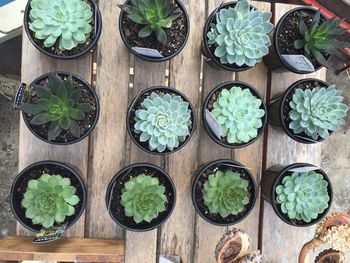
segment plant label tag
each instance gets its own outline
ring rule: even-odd
[[[319,167],[312,165],[307,165],[309,166],[304,166],[296,168],[295,168],[288,170],[290,172],[294,172],[303,173],[311,171],[318,170],[319,168]]]
[[[282,57],[285,61],[287,63],[292,67],[298,70],[306,72],[314,72],[315,70],[314,66],[313,65],[309,59],[303,55],[281,55]]]
[[[144,56],[158,58],[163,58],[164,56],[157,50],[148,48],[138,47],[132,47],[132,51],[133,50],[139,54]]]
[[[18,108],[22,103],[23,98],[25,90],[26,90],[26,86],[28,86],[24,83],[22,83],[20,84],[15,96],[14,103],[14,108],[15,110],[18,109]]]
[[[180,256],[173,256],[175,255],[166,256],[160,255],[159,262],[160,263],[180,263]]]
[[[211,130],[218,139],[221,139],[221,127],[220,125],[216,119],[211,113],[208,109],[205,109],[205,119],[207,123]]]
[[[48,229],[43,228],[40,231],[36,236],[33,241],[33,243],[45,243],[54,241],[60,239],[60,238],[66,229],[68,224],[69,223],[65,223],[65,224],[58,225]]]
[[[315,143],[319,142],[317,141],[316,141],[310,138],[297,135],[294,136],[300,138],[301,138],[301,139],[309,141]]]

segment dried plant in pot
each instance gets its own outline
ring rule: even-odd
[[[261,61],[264,56],[268,54],[269,50],[268,48],[271,44],[268,34],[273,29],[273,25],[269,22],[272,15],[270,12],[261,12],[254,7],[249,5],[248,0],[243,0],[235,2],[230,2],[222,4],[211,13],[207,20],[204,28],[203,37],[202,52],[207,62],[212,66],[219,69],[238,72],[246,70],[254,66]]]
[[[211,138],[220,145],[229,148],[241,148],[249,145],[256,141],[262,134],[267,121],[266,111],[266,106],[262,96],[260,94],[255,88],[244,82],[236,81],[228,81],[217,86],[211,91],[204,102],[202,115],[204,126]]]
[[[133,54],[142,59],[152,62],[159,62],[168,60],[179,54],[186,44],[189,36],[190,24],[190,20],[185,7],[180,0],[126,0],[125,4],[119,6],[121,9],[119,20],[119,30],[123,41],[126,46]]]
[[[154,165],[146,163],[138,163],[127,166],[118,172],[109,183],[106,194],[106,205],[110,215],[115,222],[125,229],[138,232],[151,230],[160,226],[169,218],[175,206],[176,198],[176,190],[172,180],[168,174],[160,168]]]
[[[86,206],[86,189],[83,181],[76,169],[63,163],[52,161],[43,161],[33,164],[27,167],[17,175],[12,185],[10,197],[11,207],[13,213],[18,221],[26,228],[34,232],[38,232],[43,228],[48,228],[58,225],[67,223],[67,228],[73,225],[81,216]]]
[[[263,175],[261,183],[262,194],[265,200],[269,202],[278,217],[287,224],[298,227],[307,227],[315,224],[324,218],[330,209],[332,202],[333,192],[331,183],[326,173],[321,169],[311,164],[305,163],[294,163],[283,168],[273,167],[267,170]]]
[[[230,160],[219,160],[204,164],[195,171],[193,176],[192,191],[192,201],[197,212],[203,219],[212,224],[225,226],[235,224],[247,217],[253,208],[256,200],[257,192],[255,181],[247,167],[238,162]]]
[[[89,83],[78,76],[71,73],[63,72],[53,72],[41,76],[36,79],[28,86],[22,83],[17,93],[14,107],[22,111],[22,115],[26,125],[35,136],[40,139],[51,144],[66,145],[75,143],[83,139],[89,135],[96,125],[99,117],[99,102],[96,93]]]
[[[96,3],[92,0],[29,0],[26,7],[24,15],[24,27],[28,37],[32,44],[41,52],[51,57],[59,59],[75,59],[91,53],[95,47],[101,34],[102,28],[102,20],[100,12]]]
[[[345,123],[344,119],[349,108],[343,102],[343,98],[340,91],[336,89],[335,85],[330,85],[321,80],[308,78],[297,81],[290,86],[282,96],[272,99],[268,109],[269,122],[276,127],[281,127],[289,137],[298,142],[306,144],[310,144],[320,142],[328,138],[334,132],[340,130],[342,125]]]
[[[194,107],[184,94],[172,88],[157,86],[143,90],[134,98],[129,107],[126,118],[128,133],[135,144],[143,150],[152,154],[162,155],[172,153],[181,149],[190,139],[195,129],[196,124]]]

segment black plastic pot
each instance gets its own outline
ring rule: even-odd
[[[31,0],[27,3],[24,14],[24,27],[27,35],[31,43],[41,52],[46,55],[57,59],[68,60],[76,59],[92,53],[94,50],[100,37],[102,30],[102,17],[99,9],[97,5],[94,0],[85,0],[92,4],[94,15],[94,27],[92,32],[93,38],[89,46],[81,52],[76,54],[70,55],[58,55],[50,52],[50,48],[43,48],[38,41],[34,38],[34,34],[29,28],[29,21],[30,23],[29,13],[31,9],[30,4]]]
[[[318,82],[321,86],[326,87],[330,86],[326,82],[318,79],[311,78],[303,79],[297,81],[290,85],[283,95],[278,95],[277,97],[272,99],[268,107],[269,123],[278,128],[280,128],[292,139],[298,142],[306,144],[311,144],[319,142],[326,140],[320,137],[315,141],[311,138],[310,138],[305,134],[294,134],[292,129],[289,128],[289,123],[287,122],[288,116],[288,112],[285,112],[285,105],[290,103],[289,102],[292,98],[295,89],[297,89],[300,84],[307,82]],[[334,132],[331,131],[330,134]]]
[[[203,219],[211,224],[222,226],[226,226],[236,224],[246,218],[250,213],[254,207],[256,201],[257,195],[257,190],[255,181],[249,169],[240,163],[239,162],[227,159],[222,159],[210,162],[201,165],[194,173],[192,177],[192,201],[195,208],[197,212]],[[230,215],[226,219],[222,218],[218,213],[216,216],[216,221],[209,216],[212,215],[209,211],[204,209],[205,205],[203,199],[202,189],[205,182],[207,178],[203,176],[203,173],[212,173],[216,169],[220,169],[231,170],[245,175],[240,177],[250,182],[249,183],[248,189],[250,193],[250,202],[246,205],[246,209],[237,215],[235,216]]]
[[[150,62],[161,62],[169,60],[173,58],[180,53],[187,43],[190,31],[190,21],[188,13],[185,7],[181,1],[179,0],[174,0],[174,1],[178,6],[181,10],[184,15],[185,15],[187,24],[187,32],[186,37],[181,47],[174,53],[172,55],[160,58],[156,57],[148,56],[141,54],[137,52],[133,49],[124,33],[123,26],[123,21],[125,15],[126,17],[126,13],[122,10],[121,10],[119,18],[119,31],[122,39],[129,51],[139,58]],[[126,3],[127,3],[131,0],[126,0],[125,4]]]
[[[87,81],[83,79],[79,76],[72,73],[58,71],[56,72],[50,72],[57,75],[65,77],[66,76],[72,76],[74,81],[75,80],[81,83],[84,87],[88,89],[93,96],[95,100],[96,108],[95,112],[96,114],[95,119],[89,130],[79,138],[76,138],[75,140],[67,142],[50,141],[45,137],[38,133],[33,129],[32,125],[28,119],[28,114],[22,111],[22,116],[24,121],[26,125],[33,135],[34,135],[41,140],[51,144],[58,145],[68,145],[76,143],[82,140],[88,136],[93,130],[98,122],[100,109],[99,101],[96,93],[94,89]],[[15,101],[15,108],[17,108],[22,102],[23,95],[28,85],[21,83],[20,87],[17,93]],[[28,87],[34,84],[37,84],[46,79],[50,73],[47,73],[35,79]]]
[[[163,170],[159,167],[148,163],[135,163],[137,164],[132,164],[125,167],[121,170],[113,177],[108,186],[105,199],[107,209],[111,217],[118,225],[127,230],[138,232],[148,231],[159,227],[169,219],[174,209],[176,201],[176,191],[175,186],[170,176]],[[166,210],[160,213],[156,219],[153,219],[150,223],[143,221],[137,225],[134,221],[132,217],[126,217],[124,213],[124,209],[120,203],[120,199],[122,194],[122,190],[124,187],[124,183],[128,182],[131,177],[134,177],[142,173],[158,178],[161,185],[163,185],[166,189],[165,193],[168,199],[168,206]],[[118,213],[124,215],[121,217]]]
[[[32,179],[38,179],[43,173],[47,173],[51,175],[61,175],[65,178],[69,178],[71,181],[71,185],[77,188],[76,195],[80,197],[80,202],[75,207],[75,214],[66,218],[64,223],[68,223],[67,228],[68,228],[78,221],[86,206],[86,202],[87,194],[85,185],[83,180],[76,169],[66,164],[55,161],[41,161],[33,164],[27,167],[18,174],[14,180],[11,189],[10,197],[11,209],[17,220],[26,228],[34,232],[39,232],[42,228],[42,226],[38,224],[33,224],[31,219],[25,217],[25,208],[23,208],[21,204],[25,190],[27,187],[28,181]]]
[[[255,142],[262,134],[265,128],[267,121],[267,110],[266,105],[264,99],[260,93],[253,87],[247,83],[239,81],[227,81],[217,86],[209,93],[204,102],[202,113],[202,117],[204,126],[207,132],[213,141],[222,146],[228,148],[236,149],[245,147]],[[262,121],[263,125],[258,131],[258,136],[253,139],[247,143],[237,144],[233,144],[225,143],[216,137],[212,130],[209,126],[206,120],[206,109],[208,109],[208,104],[210,100],[215,93],[219,92],[224,89],[228,89],[234,86],[238,86],[242,88],[248,88],[254,96],[258,98],[262,101],[262,105],[259,107],[265,111],[265,114]]]
[[[329,211],[332,203],[333,197],[333,191],[331,183],[328,176],[323,170],[319,169],[314,170],[318,173],[322,174],[324,178],[328,183],[328,192],[330,199],[329,204],[327,209],[315,219],[308,223],[301,221],[293,220],[289,219],[287,215],[282,213],[280,206],[277,202],[276,198],[276,194],[275,190],[277,186],[281,184],[284,177],[291,174],[293,172],[287,172],[291,169],[310,166],[315,166],[311,164],[305,163],[294,163],[283,168],[279,167],[271,168],[266,171],[263,175],[261,182],[261,190],[263,198],[270,203],[277,216],[284,222],[290,225],[298,227],[307,227],[313,225],[317,223],[325,217]]]
[[[196,126],[196,119],[195,110],[192,104],[188,98],[184,94],[177,90],[173,88],[169,88],[164,86],[153,86],[155,87],[148,88],[141,91],[133,100],[129,106],[126,118],[126,124],[129,135],[134,143],[141,149],[146,152],[151,154],[160,155],[164,155],[176,152],[183,148],[191,138],[195,130]],[[181,143],[178,147],[171,151],[166,148],[163,152],[151,151],[148,146],[148,142],[141,142],[135,137],[134,126],[135,113],[139,108],[143,100],[153,92],[157,92],[155,91],[160,91],[165,93],[173,94],[181,96],[184,101],[188,102],[191,112],[191,116],[192,126],[190,130],[190,134],[185,141]]]
[[[290,15],[301,10],[305,10],[310,12],[310,11],[316,14],[317,10],[311,7],[304,6],[302,7],[298,7],[291,10],[284,14],[280,20],[278,22],[274,31],[272,42],[272,45],[269,50],[269,55],[265,56],[263,60],[266,65],[270,70],[274,70],[278,69],[278,71],[291,71],[297,74],[307,74],[312,73],[312,72],[299,70],[295,68],[291,65],[286,62],[284,58],[283,60],[282,55],[278,47],[278,43],[279,41],[278,36],[280,33],[280,29],[286,18]],[[322,65],[318,65],[313,72],[314,72],[315,72],[322,68]],[[325,18],[321,12],[321,17]]]

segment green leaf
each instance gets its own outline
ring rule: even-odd
[[[50,89],[51,89],[54,95],[61,99],[66,99],[67,97],[67,92],[65,86],[60,78],[57,74],[49,74],[48,77]]]
[[[320,21],[320,16],[321,18],[320,14],[321,15],[320,11],[318,10],[315,15],[312,22],[313,25],[316,24],[318,25]]]
[[[307,33],[308,30],[303,20],[300,20],[298,26],[300,34],[303,36]],[[307,39],[306,41],[308,41]]]
[[[294,46],[294,48],[299,49],[300,49],[304,48],[305,44],[305,43],[304,39],[297,39],[299,40],[295,40],[293,44]]]
[[[77,109],[78,108],[83,111],[83,112],[88,113],[94,110],[94,109],[90,104],[86,103],[81,103],[77,105]]]
[[[30,122],[31,124],[36,125],[42,125],[52,121],[55,120],[55,117],[48,113],[47,113],[43,112],[45,113],[40,113],[33,118]]]
[[[140,24],[148,24],[148,22],[143,16],[136,14],[132,14],[128,15],[128,18],[135,22],[135,23]]]
[[[69,129],[71,122],[71,121],[67,113],[65,114],[59,119],[59,123],[62,128],[62,129],[67,130]]]
[[[167,37],[165,31],[161,28],[157,28],[155,32],[156,32],[156,36],[158,41],[162,44],[166,44]]]
[[[51,122],[50,127],[49,125],[48,136],[48,140],[51,141],[55,140],[60,133],[61,133],[62,129],[60,125],[58,120]]]
[[[76,102],[79,101],[80,97],[81,97],[82,93],[81,89],[76,89],[72,91],[70,95],[70,99],[71,99]]]
[[[150,34],[151,36],[152,30],[150,25],[148,25],[144,27],[138,32],[138,37],[143,38],[148,37]]]
[[[67,77],[64,81],[64,86],[66,87],[67,95],[68,96],[70,97],[70,95],[73,89],[73,79],[71,75]]]
[[[321,52],[315,49],[311,49],[311,53],[313,56],[317,61],[319,63],[323,66],[328,68],[329,67],[328,63],[324,57],[321,53]]]
[[[79,109],[73,108],[69,110],[69,117],[72,119],[77,120],[81,120],[85,118],[85,115],[83,111]]]
[[[79,124],[74,120],[71,120],[70,122],[70,126],[69,130],[72,134],[74,137],[79,138],[80,138],[81,135],[80,128]]]
[[[33,89],[37,92],[39,98],[44,99],[49,99],[51,97],[52,93],[52,91],[51,90],[39,85],[33,84],[32,85]]]
[[[36,104],[24,103],[25,104],[21,104],[18,108],[20,110],[28,114],[32,114],[35,115],[40,113],[44,111],[43,110],[42,107]]]

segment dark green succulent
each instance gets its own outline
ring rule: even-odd
[[[323,66],[328,67],[328,64],[324,54],[329,54],[340,55],[337,49],[341,48],[350,47],[350,43],[337,40],[338,37],[345,33],[348,29],[340,28],[339,29],[339,25],[345,20],[338,20],[334,19],[325,21],[320,23],[321,14],[319,10],[315,15],[309,28],[306,25],[303,20],[300,20],[298,26],[302,38],[294,41],[294,47],[297,49],[304,49],[305,55],[310,56],[315,58],[317,62]]]
[[[172,22],[176,19],[182,14],[181,10],[175,7],[173,0],[130,0],[130,4],[119,5],[120,8],[128,14],[128,18],[138,24],[145,25],[138,33],[138,37],[143,38],[150,36],[154,32],[156,35],[157,39],[161,44],[165,44],[167,37],[164,29],[171,28]]]
[[[36,93],[38,99],[36,104],[28,103],[24,103],[18,108],[26,113],[33,115],[33,119],[29,122],[33,125],[40,125],[49,124],[48,135],[48,140],[55,140],[62,130],[69,130],[73,136],[79,138],[81,135],[80,127],[77,121],[85,119],[85,114],[93,110],[93,107],[87,103],[79,103],[82,93],[81,88],[74,88],[72,76],[62,79],[57,74],[49,74],[47,80],[44,85],[33,84],[31,86]]]

